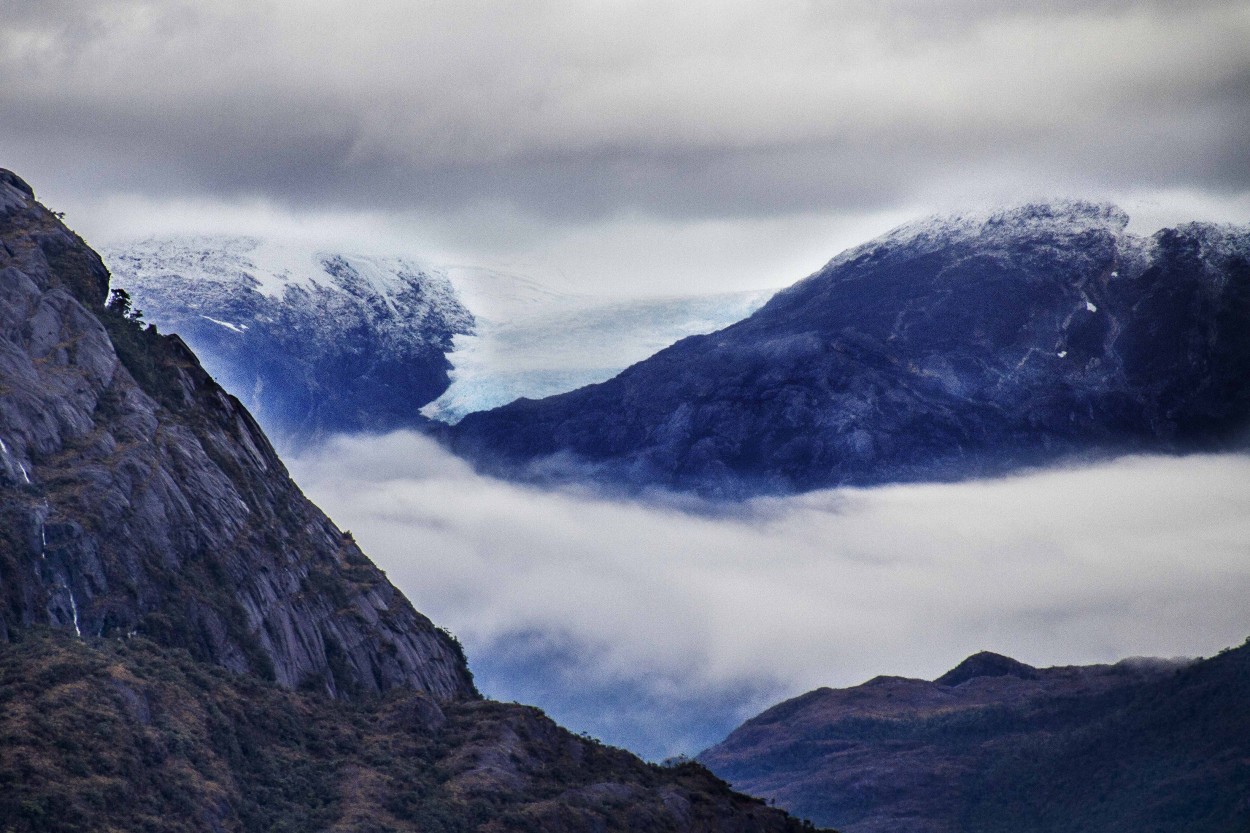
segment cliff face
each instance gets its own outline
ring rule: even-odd
[[[1112,206],[1071,203],[1026,206],[999,214],[913,224],[841,255],[815,275],[778,294],[756,314],[717,333],[685,339],[600,385],[468,416],[449,433],[452,447],[491,471],[532,478],[593,478],[732,496],[901,481],[961,479],[1050,462],[1068,455],[1223,448],[1244,443],[1250,414],[1250,229],[1195,224],[1164,230],[1147,239],[1125,232],[1128,216]]]
[[[109,276],[99,257],[34,199],[31,189],[11,172],[0,171],[0,633],[6,642],[22,629],[44,624],[90,636],[142,635],[230,669],[340,696],[413,686],[443,702],[476,696],[458,644],[417,612],[340,530],[301,494],[250,415],[208,376],[185,344],[105,308]]]

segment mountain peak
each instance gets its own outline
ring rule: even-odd
[[[982,651],[968,657],[952,669],[935,680],[937,684],[949,687],[954,687],[975,678],[983,677],[1010,676],[1027,680],[1036,679],[1038,675],[1037,669],[1007,656],[987,651]]]
[[[1122,236],[1131,218],[1125,211],[1113,203],[1078,199],[1060,199],[1025,203],[988,209],[935,214],[909,221],[866,243],[851,248],[832,259],[817,275],[867,256],[891,252],[897,255],[914,256],[920,252],[935,251],[951,244],[997,241],[1045,232],[1061,237],[1072,237],[1092,231],[1103,231],[1114,237]]]
[[[316,242],[219,235],[152,238],[105,251],[116,286],[123,286],[161,332],[176,332],[184,338],[223,387],[239,395],[270,434],[294,448],[335,433],[378,432],[424,426],[428,422],[417,410],[447,390],[453,337],[474,332],[474,317],[460,302],[446,274],[405,257],[365,255],[326,249]]]
[[[825,268],[779,293],[750,317],[714,334],[684,340],[600,385],[468,416],[451,431],[452,447],[488,470],[522,478],[615,481],[642,488],[660,486],[725,498],[836,487],[990,476],[1079,456],[1223,449],[1235,444],[1250,422],[1250,338],[1244,325],[1245,296],[1250,290],[1250,227],[1179,226],[1146,239],[1125,231],[1129,216],[1110,203],[1070,201],[1027,204],[996,212],[935,217],[909,224],[834,258]]]

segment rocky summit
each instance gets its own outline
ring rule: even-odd
[[[1171,452],[1245,445],[1250,410],[1250,228],[1192,223],[1143,237],[1127,232],[1128,215],[1111,205],[1071,202],[1025,206],[991,214],[938,218],[908,225],[839,256],[811,277],[778,294],[753,316],[717,332],[685,339],[606,382],[538,401],[526,400],[466,417],[447,436],[452,447],[488,471],[536,481],[592,479],[632,487],[658,487],[731,497],[902,481],[963,479],[1079,456],[1153,451]]]
[[[791,833],[811,827],[738,792],[695,763],[663,768],[560,728],[535,709],[480,699],[458,642],[415,610],[345,534],[302,495],[247,410],[208,376],[184,341],[145,324],[123,296],[109,296],[109,274],[99,257],[37,201],[26,182],[0,169],[0,747],[0,828],[15,833],[71,833],[87,830],[217,833],[243,831],[671,831]]]

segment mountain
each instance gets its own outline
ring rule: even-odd
[[[801,823],[729,788],[699,765],[661,768],[561,729],[535,709],[481,700],[457,640],[418,613],[344,533],[304,497],[245,408],[211,379],[183,340],[143,324],[121,296],[108,296],[110,275],[99,257],[36,200],[30,187],[10,171],[0,170],[0,654],[0,828],[20,833],[102,830],[207,831],[357,830],[362,831],[798,831]]]
[[[529,479],[591,479],[638,487],[655,486],[730,497],[899,481],[960,479],[1050,462],[1072,455],[1221,448],[1245,443],[1250,405],[1250,228],[1191,223],[1143,238],[1126,232],[1128,217],[1114,206],[1074,202],[1025,206],[993,214],[934,219],[911,224],[839,256],[817,273],[777,295],[750,317],[715,333],[687,338],[601,384],[536,401],[525,400],[464,418],[447,436],[450,446],[488,471]]]
[[[252,237],[178,237],[145,240],[105,251],[115,287],[126,289],[146,319],[165,332],[178,334],[204,361],[206,369],[227,389],[240,396],[270,432],[296,447],[337,432],[384,431],[425,425],[419,409],[447,390],[453,337],[473,332],[474,320],[443,273],[404,259],[353,255]]]
[[[1205,833],[1250,830],[1250,806],[1245,788],[1250,778],[1250,640],[1244,645],[1199,662],[1128,660],[1109,666],[1034,668],[1000,655],[978,653],[935,681],[882,676],[846,690],[822,688],[780,704],[752,719],[698,758],[737,787],[774,800],[780,806],[848,833],[962,833],[1086,831],[1090,833]]]
[[[147,321],[184,339],[214,378],[243,401],[269,434],[297,450],[332,434],[428,427],[430,419],[453,422],[470,412],[503,405],[521,396],[546,396],[604,380],[685,336],[711,331],[744,318],[768,299],[768,291],[648,298],[610,298],[557,291],[521,276],[472,267],[433,268],[404,258],[353,254],[309,244],[250,236],[174,236],[135,241],[103,250],[116,287],[126,290]]]

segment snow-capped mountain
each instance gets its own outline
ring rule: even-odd
[[[449,436],[453,447],[493,471],[524,477],[608,480],[728,496],[925,479],[956,479],[1041,464],[1077,453],[1223,448],[1244,441],[1250,418],[1250,228],[1191,223],[1144,238],[1127,232],[1128,216],[1114,206],[1070,201],[913,223],[840,255],[819,272],[775,296],[754,315],[717,333],[685,339],[604,383],[535,402],[519,402],[462,419]]]
[[[271,435],[298,447],[335,432],[379,431],[428,425],[428,417],[453,423],[469,412],[500,406],[521,397],[538,398],[601,381],[686,336],[713,331],[749,315],[767,300],[769,291],[637,299],[608,298],[562,292],[521,276],[474,267],[437,268],[403,258],[357,255],[253,237],[153,238],[104,250],[116,286],[127,290],[147,321],[184,338],[224,387],[239,396]]]
[[[453,335],[472,333],[473,317],[460,301],[444,273],[406,259],[355,255],[249,237],[205,237],[148,240],[106,250],[105,257],[113,273],[113,286],[126,289],[146,318],[163,332],[178,333],[200,355],[206,368],[253,411],[267,430],[286,441],[301,444],[335,432],[380,431],[423,424],[419,409],[446,390]]]

